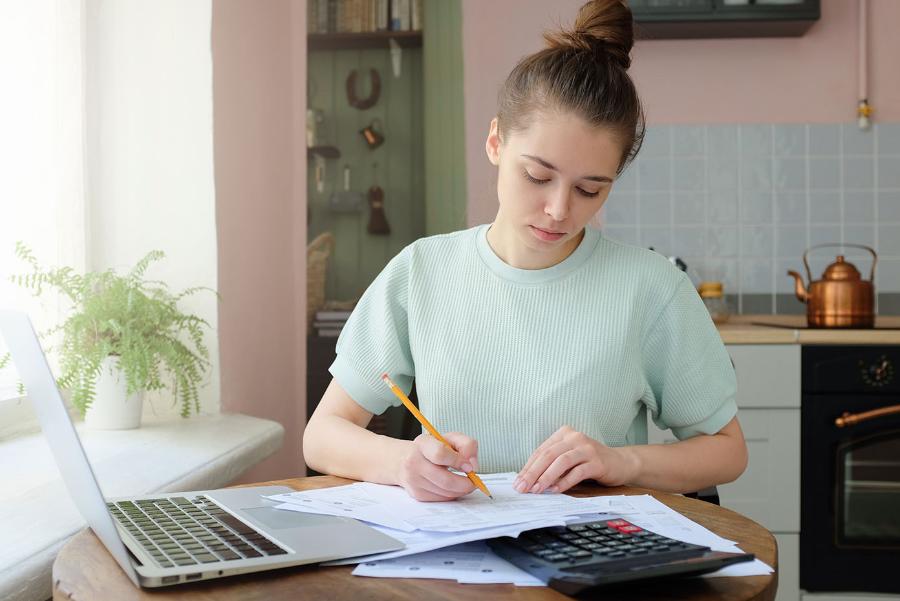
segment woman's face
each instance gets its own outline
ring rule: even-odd
[[[489,234],[491,244],[502,259],[515,267],[535,269],[551,266],[565,259],[578,245],[584,227],[605,202],[612,186],[622,153],[622,143],[609,129],[593,127],[578,116],[562,113],[537,113],[528,129],[505,134],[501,143],[495,117],[485,146],[491,163],[498,167],[498,214]]]

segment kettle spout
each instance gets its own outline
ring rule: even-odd
[[[800,301],[804,303],[808,301],[808,293],[805,287],[802,276],[797,272],[793,270],[788,270],[787,275],[795,277],[795,293],[797,297]]]

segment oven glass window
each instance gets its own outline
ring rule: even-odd
[[[837,459],[839,463],[838,483],[837,540],[838,546],[869,547],[900,546],[900,431],[894,431],[854,441],[839,447]]]

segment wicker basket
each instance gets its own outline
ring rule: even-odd
[[[325,303],[325,289],[328,260],[334,248],[334,235],[329,232],[324,232],[315,238],[307,247],[307,327],[311,331],[316,312],[322,308]]]

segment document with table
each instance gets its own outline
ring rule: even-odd
[[[727,552],[741,552],[735,542],[722,538],[678,513],[649,495],[588,497],[578,498],[563,494],[522,494],[513,489],[514,473],[481,475],[494,497],[493,501],[477,491],[456,501],[444,502],[418,502],[399,487],[360,482],[344,486],[275,495],[267,498],[279,502],[278,509],[355,518],[403,542],[407,548],[398,551],[332,562],[327,565],[359,564],[353,573],[360,576],[437,578],[454,579],[462,583],[511,583],[522,586],[540,586],[544,583],[493,553],[482,540],[504,536],[515,537],[528,530],[610,518],[622,517],[632,524],[670,538]],[[769,574],[773,569],[758,560],[730,566],[706,576],[735,576]]]

